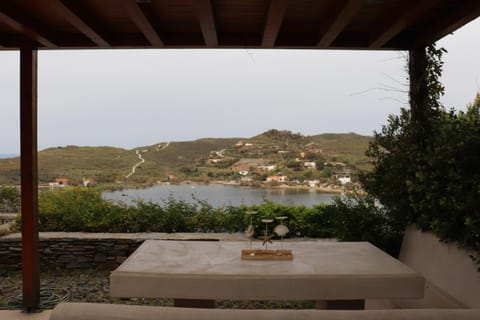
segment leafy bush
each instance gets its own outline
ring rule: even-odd
[[[103,200],[100,193],[88,188],[67,188],[56,190],[51,190],[40,193],[38,205],[39,209],[39,231],[76,231],[99,232],[106,223],[105,219],[109,209],[109,203]],[[83,230],[78,230],[81,225]]]
[[[432,230],[441,240],[458,242],[462,246],[480,252],[480,95],[477,95],[475,103],[469,106],[465,112],[461,112],[440,110],[437,116],[430,119],[430,135],[424,137],[424,148],[419,149],[411,144],[411,126],[410,111],[403,110],[399,117],[390,117],[388,125],[384,127],[381,134],[377,134],[369,149],[369,154],[375,157],[375,169],[362,177],[366,190],[383,204],[390,219],[389,223],[397,233],[403,230],[409,224],[415,224],[424,230]]]
[[[460,246],[475,250],[474,261],[480,265],[480,99],[479,93],[474,103],[468,106],[466,112],[446,111],[438,102],[444,87],[438,82],[442,67],[441,57],[443,50],[430,47],[427,56],[427,85],[423,105],[412,106],[411,110],[402,110],[400,116],[390,116],[387,123],[380,133],[376,133],[367,152],[374,160],[374,169],[361,177],[365,190],[383,205],[389,220],[387,224],[391,226],[394,233],[402,232],[408,224],[415,224],[424,230],[430,230],[444,241],[456,241]]]
[[[302,206],[293,207],[266,201],[261,205],[215,208],[208,203],[197,199],[193,204],[171,198],[161,204],[139,201],[134,206],[103,200],[100,192],[90,188],[79,187],[45,191],[39,195],[39,229],[43,231],[94,232],[244,232],[251,219],[245,212],[251,210],[259,212],[252,218],[257,237],[262,235],[265,225],[261,220],[267,218],[274,219],[280,215],[288,218],[283,222],[290,230],[288,237],[336,238],[347,241],[369,241],[388,251],[392,235],[387,219],[382,209],[375,205],[372,199],[352,198],[338,199],[331,205],[322,204],[309,208]],[[276,222],[268,227],[273,228]],[[17,221],[17,229],[21,225]]]
[[[15,187],[0,187],[0,213],[15,213],[19,211],[20,209],[20,195],[19,190]]]
[[[435,121],[433,135],[424,153],[418,156],[423,157],[423,165],[418,167],[415,183],[409,186],[411,206],[416,215],[416,222],[422,229],[433,230],[442,240],[456,241],[469,248],[480,251],[480,95],[478,95],[475,104],[468,107],[466,112],[444,112],[441,117]]]
[[[400,246],[403,234],[404,233],[395,228],[385,208],[377,204],[374,198],[370,196],[353,196],[337,198],[332,205],[326,207],[327,215],[331,217],[332,233],[334,237],[343,241],[368,241],[394,256],[398,256]]]

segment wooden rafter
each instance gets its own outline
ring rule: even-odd
[[[214,47],[218,46],[218,41],[212,5],[211,0],[196,0],[194,1],[197,12],[200,25],[205,43],[207,47]]]
[[[55,4],[61,11],[61,12],[71,24],[98,46],[103,47],[111,47],[105,36],[102,36],[98,26],[95,26],[93,22],[89,21],[91,20],[90,15],[85,13],[82,9],[75,5],[71,2],[67,0],[54,0]]]
[[[262,47],[272,47],[274,46],[282,23],[285,15],[288,4],[288,0],[271,0],[267,16],[266,21],[265,27],[262,40]]]
[[[369,46],[371,48],[380,48],[397,35],[403,30],[414,22],[420,16],[428,11],[436,4],[436,0],[424,0],[420,1],[416,0],[412,0],[407,6],[405,6],[400,14],[395,14],[395,19],[389,22],[389,24],[381,28],[381,32],[375,36]]]
[[[41,24],[27,14],[12,6],[8,2],[0,1],[0,22],[15,30],[15,31],[45,47],[56,47],[55,43],[52,39],[51,32],[49,32],[43,27],[41,27]]]
[[[318,43],[318,47],[322,48],[326,48],[330,46],[338,36],[350,22],[356,13],[364,4],[366,0],[347,0],[345,4],[341,9],[333,20],[328,29],[321,38]]]
[[[435,23],[430,26],[417,35],[414,42],[417,47],[425,45],[428,42],[433,42],[454,31],[462,26],[478,17],[480,14],[480,0],[468,0],[463,2],[463,4],[459,4],[456,9],[446,14]]]
[[[121,0],[130,17],[135,24],[152,46],[159,47],[163,47],[164,44],[159,35],[149,20],[135,0]]]

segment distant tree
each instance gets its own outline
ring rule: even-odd
[[[287,162],[286,167],[293,170],[298,171],[302,169],[302,162],[294,160],[291,160]]]
[[[193,173],[193,172],[192,168],[188,167],[182,167],[178,170],[185,175],[187,175],[187,176]]]
[[[332,174],[332,168],[327,166],[323,168],[322,172],[322,176],[326,178],[330,178]]]
[[[320,159],[316,161],[315,160],[316,168],[316,169],[320,171],[324,169],[325,160],[323,158],[321,159]]]
[[[312,170],[309,170],[304,173],[304,177],[306,180],[310,180],[314,178],[314,174],[313,174]]]

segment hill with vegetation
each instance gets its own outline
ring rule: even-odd
[[[95,177],[99,180],[105,182],[110,182],[115,181],[122,172],[128,173],[132,166],[138,159],[133,152],[119,148],[109,147],[94,147],[66,146],[46,149],[38,153],[38,157],[39,179],[40,183],[47,183],[59,177],[65,177],[71,180],[75,184],[81,183],[83,177]],[[19,184],[19,172],[20,160],[19,157],[0,160],[0,184]]]
[[[206,138],[193,141],[173,142],[164,142],[129,150],[111,147],[91,147],[69,146],[45,149],[39,153],[39,179],[41,183],[48,183],[57,178],[68,178],[72,184],[80,184],[83,178],[93,179],[102,184],[115,183],[124,183],[130,185],[143,185],[163,181],[177,181],[191,180],[206,182],[210,180],[239,180],[239,172],[249,171],[255,180],[265,179],[265,173],[259,174],[255,168],[268,165],[276,167],[269,174],[287,174],[296,179],[326,177],[332,172],[323,172],[323,163],[332,161],[343,162],[352,169],[368,168],[368,161],[364,154],[371,138],[352,133],[344,134],[325,134],[309,136],[273,129],[250,138]],[[19,183],[19,157],[7,159],[0,159],[0,184],[14,185]],[[303,168],[304,162],[316,162],[320,168],[314,171]]]
[[[371,160],[365,154],[372,137],[359,135],[354,133],[348,133],[344,134],[322,134],[309,137],[321,147],[326,157],[332,157],[340,159],[345,162],[351,164],[359,169],[366,170],[371,169]]]

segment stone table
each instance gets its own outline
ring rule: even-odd
[[[422,298],[424,293],[424,278],[417,272],[367,242],[344,242],[322,241],[284,242],[284,247],[293,251],[293,261],[273,261],[241,260],[241,250],[247,248],[248,243],[220,241],[216,242],[147,240],[120,266],[111,275],[110,279],[112,296],[121,297],[152,297],[177,299],[177,306],[188,300],[304,300],[331,301],[324,306],[335,308],[335,301],[340,302],[340,309],[349,305],[341,306],[344,301],[355,301],[353,308],[362,308],[364,299],[406,298]]]

